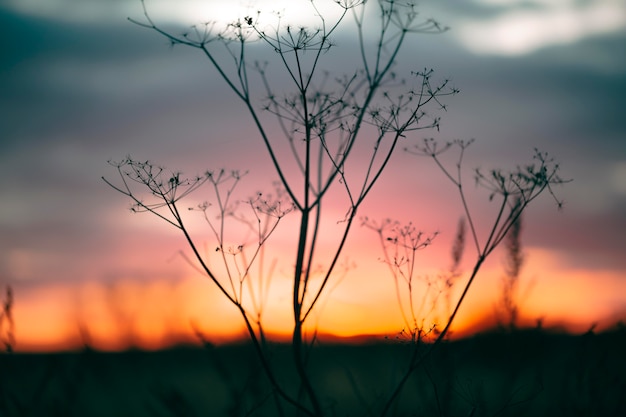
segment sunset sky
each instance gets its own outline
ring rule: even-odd
[[[235,310],[181,255],[192,256],[180,232],[151,215],[130,213],[130,202],[103,183],[101,176],[115,180],[116,172],[107,162],[129,155],[193,175],[208,169],[248,169],[235,196],[243,200],[258,191],[271,191],[276,177],[267,154],[242,103],[227,88],[201,52],[181,46],[170,47],[166,39],[127,20],[143,18],[139,0],[18,0],[7,0],[0,7],[0,287],[13,287],[16,350],[54,350],[89,343],[104,350],[135,346],[150,348],[192,338],[194,326],[217,342],[244,334]],[[626,6],[622,0],[530,0],[420,1],[421,16],[437,20],[451,29],[440,35],[411,36],[396,66],[398,75],[433,67],[437,79],[448,79],[462,92],[445,100],[440,132],[417,131],[405,138],[407,147],[427,136],[443,141],[476,138],[465,159],[471,208],[484,239],[495,207],[485,192],[474,188],[470,173],[474,167],[511,169],[531,161],[534,147],[547,152],[560,162],[562,177],[574,181],[554,190],[565,203],[561,212],[547,193],[524,214],[523,244],[526,257],[520,285],[521,319],[528,324],[541,318],[546,326],[564,326],[573,331],[584,331],[596,322],[605,327],[626,317]],[[433,245],[419,253],[420,283],[448,269],[451,245],[462,209],[454,188],[430,160],[398,151],[358,215],[379,221],[387,217],[414,224],[426,233],[440,232]],[[350,266],[311,320],[323,332],[343,336],[366,334],[394,335],[403,329],[392,280],[374,232],[358,225],[347,243],[345,263]],[[293,267],[297,214],[287,215],[268,244],[266,265],[276,258],[265,313],[267,329],[276,333],[289,330],[290,274]],[[247,12],[232,1],[146,0],[155,19],[178,33],[189,25],[212,19],[226,21]],[[460,312],[455,332],[468,332],[492,321],[500,289],[504,252],[492,254]],[[343,73],[352,69],[354,32],[348,15],[346,29],[335,34],[336,51],[323,56],[322,68]],[[207,256],[214,257],[211,235],[196,213],[187,213]],[[303,25],[315,25],[305,0],[285,10],[285,16]],[[325,209],[330,236],[347,211],[343,199]],[[476,256],[468,245],[463,262],[465,280]],[[332,0],[319,0],[321,11],[336,16]],[[184,207],[212,197],[200,189]],[[255,8],[271,14],[270,2],[259,1]],[[283,77],[277,64],[271,77]],[[269,49],[261,56],[271,60],[274,54]]]

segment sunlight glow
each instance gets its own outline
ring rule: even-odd
[[[538,7],[529,8],[521,6],[517,9],[512,7],[488,20],[467,21],[458,28],[458,39],[470,50],[476,53],[487,54],[519,55],[529,53],[544,47],[575,42],[587,37],[622,30],[626,24],[626,11],[618,0],[601,0],[578,5],[570,1],[550,2],[538,2]]]
[[[215,289],[208,280],[196,275],[181,280],[153,279],[147,281],[124,279],[106,284],[98,281],[59,285],[39,286],[25,292],[17,289],[14,315],[16,323],[16,351],[48,351],[76,349],[86,345],[99,350],[121,350],[131,347],[151,350],[183,343],[200,344],[196,330],[213,344],[247,338],[239,313]],[[540,318],[546,327],[561,326],[570,331],[583,332],[596,322],[602,329],[615,324],[615,312],[623,311],[626,283],[613,271],[589,271],[568,269],[563,259],[552,253],[530,248],[527,252],[529,263],[522,274],[519,325],[533,327]],[[327,299],[322,300],[317,311],[311,317],[307,327],[310,335],[316,329],[321,335],[344,337],[374,336],[378,339],[402,337],[403,324],[391,283],[380,271],[370,268],[367,276],[348,277]],[[467,336],[489,328],[496,323],[495,310],[498,299],[500,269],[495,262],[493,268],[486,269],[472,289],[451,330],[450,338]],[[289,333],[294,322],[290,312],[289,280],[285,277],[274,279],[263,320],[267,332],[281,338]],[[441,327],[445,314],[435,318]]]
[[[536,282],[523,302],[524,315],[528,318],[543,318],[554,323],[558,323],[572,331],[584,331],[596,322],[607,327],[616,323],[604,322],[617,312],[622,313],[624,308],[624,298],[622,294],[626,294],[626,283],[620,275],[612,271],[606,270],[587,271],[568,268],[565,259],[543,250],[534,250],[528,254],[529,264],[527,274]]]
[[[161,0],[157,1],[153,0],[148,8],[159,14],[161,18],[176,20],[181,23],[192,24],[210,21],[225,24],[234,22],[247,16],[255,18],[260,11],[259,21],[260,25],[275,23],[277,15],[285,18],[288,23],[296,25],[314,25],[318,23],[315,10],[312,6],[310,1],[304,0],[241,0],[229,1],[213,0],[209,1],[203,0],[188,0],[177,2],[173,8],[171,2]],[[338,17],[342,10],[334,1],[327,0],[315,4],[322,15],[331,19]]]
[[[209,22],[227,24],[248,16],[254,17],[261,11],[260,24],[270,24],[276,22],[276,13],[280,13],[290,24],[298,25],[315,26],[320,22],[309,0],[180,0],[176,1],[166,0],[145,0],[146,8],[156,22],[174,24],[191,25]],[[10,7],[22,13],[37,16],[75,22],[101,22],[105,20],[122,20],[128,17],[141,21],[142,17],[141,0],[118,0],[114,1],[84,0],[77,2],[73,0],[48,0],[44,2],[37,0],[8,0]],[[319,12],[328,19],[336,19],[341,13],[343,9],[332,0],[323,0],[315,2]]]

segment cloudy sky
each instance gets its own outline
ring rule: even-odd
[[[121,346],[120,337],[132,337],[135,344],[155,346],[177,333],[189,333],[191,321],[217,336],[240,331],[232,311],[178,253],[187,250],[179,233],[154,217],[130,213],[128,201],[108,187],[100,177],[115,178],[115,171],[106,161],[131,155],[192,174],[208,169],[249,169],[241,187],[241,198],[269,187],[276,178],[249,116],[199,51],[177,46],[172,48],[162,36],[129,22],[126,17],[142,20],[140,0],[47,0],[7,0],[0,7],[0,231],[0,283],[15,289],[15,337],[23,349],[50,349],[89,336],[97,346]],[[626,316],[626,90],[626,5],[620,0],[561,0],[557,1],[451,0],[420,2],[422,17],[433,17],[451,29],[440,35],[418,35],[408,40],[397,66],[398,73],[432,67],[439,79],[450,78],[461,94],[447,99],[440,132],[418,132],[407,141],[432,136],[440,140],[477,138],[468,151],[467,168],[513,167],[530,161],[534,147],[551,153],[560,162],[562,176],[574,180],[556,191],[565,204],[560,212],[548,196],[527,211],[523,236],[526,258],[522,283],[522,315],[529,320],[543,317],[546,323],[568,324],[577,330]],[[446,268],[456,223],[461,212],[454,190],[428,161],[399,152],[361,213],[372,218],[411,221],[424,230],[442,232],[435,245],[421,255],[425,276]],[[397,312],[391,278],[378,258],[382,255],[372,232],[358,228],[345,253],[355,264],[331,294],[319,318],[320,329],[340,334],[391,333],[403,326]],[[147,0],[154,19],[178,33],[188,25],[209,20],[227,21],[249,11],[249,7],[224,6],[235,2]],[[469,326],[493,313],[504,254],[494,253],[459,320]],[[273,249],[282,258],[271,292],[273,306],[288,298],[290,235],[278,234]],[[350,70],[353,33],[351,24],[336,34],[337,53],[324,56],[323,69],[339,71]],[[313,24],[304,0],[302,6],[287,8],[286,15],[301,24]],[[489,204],[473,188],[476,218],[488,225]],[[279,331],[288,319],[277,312],[268,316],[269,327]],[[327,212],[331,219],[341,220],[346,208],[340,204]],[[271,12],[278,2],[258,1],[253,8]],[[330,1],[320,1],[321,10],[332,18],[336,13]],[[272,60],[272,52],[259,50],[260,57]]]

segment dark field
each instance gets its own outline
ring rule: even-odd
[[[179,348],[155,352],[129,351],[121,353],[103,353],[87,350],[75,353],[49,354],[0,354],[0,416],[253,416],[296,415],[295,410],[283,402],[278,405],[250,347],[244,344],[210,348]],[[511,333],[491,333],[441,345],[413,375],[389,415],[398,416],[626,416],[626,328],[610,332],[572,336],[535,330]],[[407,359],[415,347],[397,340],[382,340],[368,345],[326,345],[322,342],[313,350],[309,365],[314,382],[329,416],[377,416],[389,394],[406,368]],[[291,367],[289,346],[274,344],[272,367],[276,369],[281,382],[292,382],[291,392],[297,394],[298,386]]]

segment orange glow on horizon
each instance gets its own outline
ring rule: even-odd
[[[24,293],[15,292],[14,319],[17,351],[51,351],[76,349],[86,345],[99,350],[121,350],[131,347],[152,350],[183,343],[196,344],[200,342],[195,332],[199,331],[212,343],[222,343],[246,338],[245,326],[236,309],[225,300],[208,280],[194,277],[177,281],[158,279],[149,281],[121,280],[107,285],[95,282],[37,287]],[[609,317],[615,318],[624,301],[617,296],[626,293],[626,284],[613,271],[597,272],[569,270],[562,265],[559,259],[550,253],[534,250],[528,255],[529,263],[523,274],[521,286],[530,288],[520,300],[520,325],[531,326],[542,319],[545,326],[564,325],[567,330],[578,332],[586,330],[594,323],[608,326],[616,323],[602,323]],[[309,334],[314,327],[319,333],[344,338],[363,336],[396,336],[404,327],[391,279],[373,279],[385,272],[371,271],[371,276],[349,275],[328,297],[320,300],[319,308],[308,320]],[[451,329],[451,338],[463,337],[491,327],[496,323],[495,308],[497,302],[499,269],[497,265],[485,270],[472,288]],[[290,315],[289,279],[275,279],[263,319],[265,331],[281,339],[286,338],[293,325],[293,319]]]

